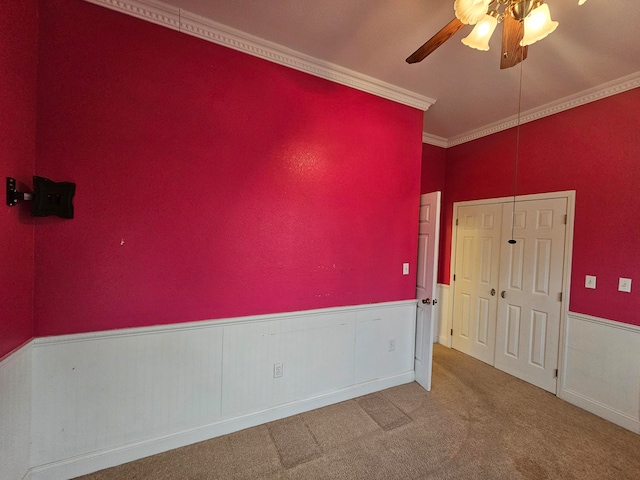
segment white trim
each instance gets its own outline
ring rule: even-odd
[[[153,333],[167,333],[211,328],[237,324],[266,322],[297,317],[309,317],[309,316],[360,311],[372,309],[389,308],[414,305],[418,303],[416,299],[339,307],[333,307],[308,310],[228,318],[188,322],[174,324],[138,327],[74,334],[34,338],[32,346],[37,347],[75,342],[82,342],[90,340],[109,339],[142,335],[147,335]]]
[[[422,138],[422,142],[428,144],[439,147],[446,148],[450,145],[449,144],[447,138],[438,136],[423,132]]]
[[[636,334],[640,334],[640,326],[621,322],[580,313],[569,311],[567,314],[573,318],[609,327],[628,331],[628,332]]]
[[[531,122],[560,112],[580,106],[614,95],[636,88],[640,86],[640,71],[583,91],[526,111],[521,113],[520,124]],[[517,126],[517,115],[509,117],[456,136],[446,139],[446,147],[452,147]]]
[[[155,0],[84,0],[135,17],[214,43],[224,46],[340,84],[424,111],[428,109],[436,100],[387,83],[332,63],[326,62],[213,21],[184,10],[175,8]]]
[[[257,412],[176,433],[82,455],[41,466],[32,468],[29,473],[32,480],[50,480],[71,478],[149,456],[262,424],[365,395],[396,386],[412,382],[414,378],[414,372],[408,372],[346,388],[342,390],[271,408]]]

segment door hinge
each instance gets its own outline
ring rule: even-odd
[[[561,291],[559,294],[559,301],[562,302],[563,298],[563,294]]]
[[[456,276],[454,273],[453,277],[453,281],[456,281]]]
[[[453,329],[450,330],[450,335],[453,336]]]
[[[566,225],[568,222],[568,215],[564,215],[564,224]]]
[[[558,369],[555,369],[554,373],[554,377],[557,378],[558,376]]]
[[[458,219],[455,220],[455,225],[458,226]]]

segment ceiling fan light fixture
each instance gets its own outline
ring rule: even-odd
[[[454,5],[455,16],[464,24],[474,25],[482,19],[487,13],[489,6],[490,0],[455,0]]]
[[[521,46],[528,46],[544,38],[554,31],[558,27],[558,22],[551,20],[549,8],[547,4],[541,4],[530,13],[524,20],[524,35],[520,43]]]
[[[497,12],[493,11],[484,16],[475,26],[471,33],[466,37],[461,40],[462,43],[472,48],[483,51],[489,51],[489,41],[497,25]]]

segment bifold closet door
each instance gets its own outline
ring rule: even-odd
[[[500,245],[502,233],[503,204],[485,204],[459,207],[454,272],[455,276],[454,291],[452,347],[492,365],[494,364],[497,305],[498,297],[496,293],[499,286]]]
[[[558,363],[558,348],[562,299],[561,297],[565,248],[567,198],[552,199],[517,202],[514,216],[512,204],[505,204],[502,225],[502,249],[500,267],[496,339],[495,367],[548,391],[556,393],[556,371]],[[514,245],[507,242],[512,236],[511,222],[512,217]]]

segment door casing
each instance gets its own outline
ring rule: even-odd
[[[562,385],[565,360],[564,344],[565,344],[564,334],[570,302],[572,251],[574,231],[575,205],[575,190],[543,193],[539,194],[521,195],[515,197],[515,202],[559,198],[567,198],[567,216],[563,270],[562,289],[562,304],[560,320],[558,363],[558,385]],[[455,273],[457,230],[454,219],[452,228],[450,266],[450,277],[449,281],[452,291],[449,297],[449,303],[447,325],[449,332],[453,327],[454,293],[455,283],[452,277]],[[459,202],[454,202],[452,219],[458,218],[458,208],[466,206],[514,202],[514,196],[474,200]],[[452,338],[449,334],[446,346],[452,348]]]

